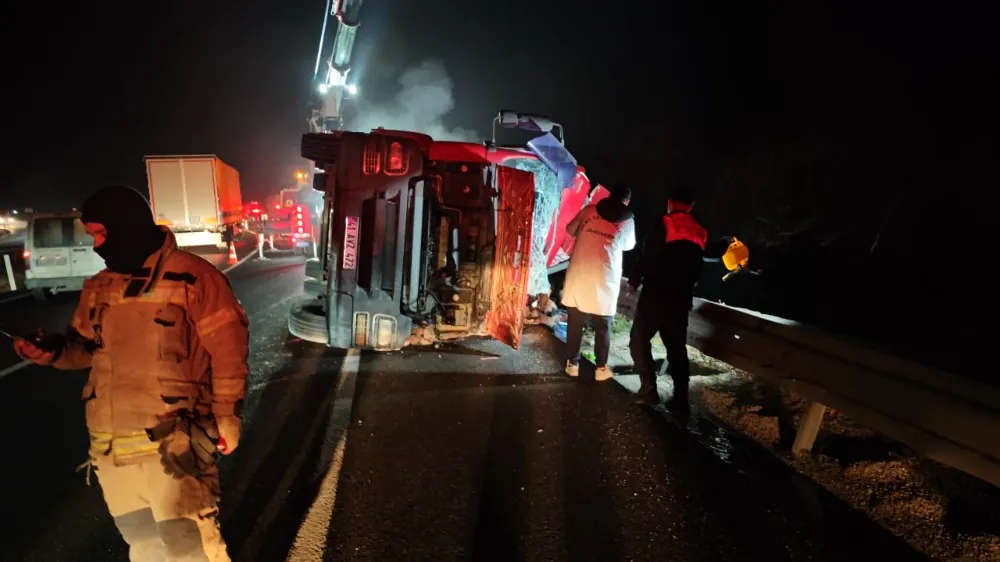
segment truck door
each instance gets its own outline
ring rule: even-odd
[[[491,287],[491,307],[486,317],[486,329],[496,339],[516,349],[520,346],[527,296],[535,194],[534,175],[530,172],[498,166],[496,184],[499,194],[497,202],[496,235]]]

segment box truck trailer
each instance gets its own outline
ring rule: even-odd
[[[224,251],[239,232],[242,219],[242,203],[238,171],[214,155],[156,155],[145,157],[145,162],[150,200],[156,222],[169,228],[174,233],[179,247],[212,246]]]

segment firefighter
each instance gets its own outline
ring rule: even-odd
[[[172,232],[155,224],[147,199],[129,187],[115,186],[100,189],[82,204],[82,220],[97,252],[104,260],[107,268],[86,281],[68,333],[60,339],[17,340],[14,347],[23,358],[62,370],[91,369],[82,393],[91,443],[86,477],[95,469],[107,507],[130,550],[130,560],[205,560],[213,562],[230,560],[217,521],[219,493],[217,453],[229,454],[237,448],[240,438],[242,407],[248,369],[248,319],[223,273],[201,258],[178,248]]]
[[[666,212],[650,233],[643,252],[629,280],[632,290],[642,288],[637,305],[630,337],[630,351],[635,367],[639,370],[641,385],[636,401],[643,404],[659,404],[650,340],[658,333],[667,350],[667,370],[674,382],[674,391],[667,407],[683,412],[687,412],[690,369],[686,346],[686,338],[688,315],[692,307],[694,287],[700,274],[707,236],[706,231],[691,214],[694,201],[691,195],[678,191],[669,198]]]
[[[633,214],[628,208],[631,192],[626,186],[620,184],[613,187],[608,198],[584,208],[567,226],[568,234],[576,237],[564,286],[562,301],[568,310],[566,374],[573,377],[578,376],[581,345],[584,323],[589,321],[595,329],[595,355],[596,363],[595,380],[602,381],[611,379],[613,375],[607,365],[610,348],[610,331],[612,320],[616,312],[622,277],[622,253],[634,249],[636,242]]]

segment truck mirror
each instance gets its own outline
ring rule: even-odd
[[[500,125],[504,128],[516,128],[518,125],[519,118],[517,113],[512,111],[506,110],[501,110],[499,113],[499,117]]]
[[[313,174],[312,189],[321,192],[325,192],[325,186],[326,176],[325,172],[316,172]]]
[[[555,125],[549,118],[539,115],[527,114],[523,114],[508,110],[500,110],[498,117],[501,127],[506,128],[514,128],[526,131],[546,133],[551,131]]]

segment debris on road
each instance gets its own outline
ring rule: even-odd
[[[420,346],[428,346],[436,344],[439,340],[433,325],[428,324],[424,324],[419,326],[415,326],[412,331],[410,336],[404,341],[403,347]]]

